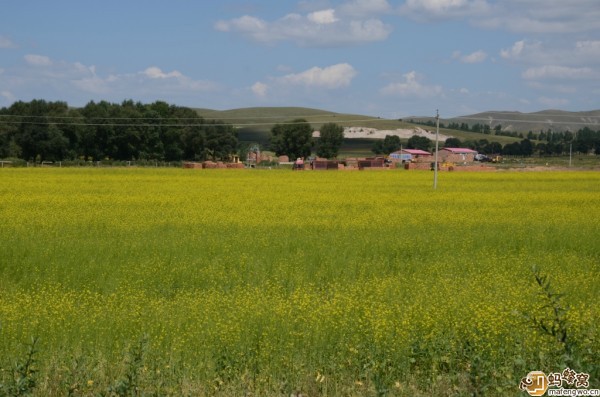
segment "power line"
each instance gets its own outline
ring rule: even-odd
[[[278,124],[283,125],[292,125],[298,123],[293,121],[279,122],[272,121],[268,122],[222,123],[211,123],[206,120],[216,120],[220,121],[246,119],[282,119],[315,117],[314,115],[266,116],[242,116],[236,117],[208,119],[202,117],[196,118],[192,117],[182,118],[124,117],[102,117],[66,116],[6,115],[0,115],[0,125],[17,124],[42,125],[46,124],[80,126],[107,126],[118,127],[122,126],[139,127],[187,127],[208,125],[213,126],[225,126],[232,125],[238,127],[262,126]],[[600,124],[600,116],[586,116],[597,122],[571,121],[533,120],[525,120],[505,118],[490,117],[460,117],[445,119],[446,123],[454,120],[468,120],[486,122],[492,121],[497,123],[508,122],[535,124],[562,125],[593,125]],[[312,120],[306,122],[321,124],[335,121],[339,123],[376,122],[397,122],[401,119],[365,118],[347,118],[349,115],[339,115],[345,118],[333,120]],[[580,119],[585,116],[550,114],[546,114],[542,116],[576,117]],[[99,120],[106,121],[134,121],[127,123],[103,123]],[[176,120],[186,121],[194,120],[198,123],[171,123]],[[502,112],[501,114],[523,115],[523,113],[515,112]],[[425,117],[403,118],[403,120],[425,119]],[[67,120],[87,120],[93,120],[89,122],[72,122]],[[337,114],[331,114],[330,117],[334,118]],[[147,120],[157,123],[142,122]],[[34,121],[41,118],[41,121]]]
[[[300,124],[297,122],[274,122],[252,123],[207,123],[203,121],[198,123],[176,124],[167,124],[159,123],[155,124],[151,123],[101,123],[55,122],[49,121],[45,122],[41,121],[8,121],[0,120],[0,125],[20,125],[24,124],[29,125],[43,125],[50,124],[57,125],[80,126],[102,126],[119,127],[123,126],[134,127],[191,127],[214,126],[226,126],[243,127],[252,126],[273,125],[277,124],[282,125],[291,125]],[[374,119],[356,119],[352,120],[337,120],[341,123],[352,122],[371,122],[380,120],[383,121],[394,121],[396,120]],[[321,124],[331,122],[331,120],[322,121],[316,120],[310,122],[316,124]]]
[[[456,117],[456,120],[465,120],[488,121],[506,121],[516,123],[525,123],[534,124],[538,123],[549,124],[596,124],[591,122],[577,121],[565,121],[543,120],[525,120],[511,119],[507,119],[488,117]],[[600,125],[600,116],[589,116],[592,118]],[[450,121],[455,119],[448,119],[445,121]]]
[[[156,117],[98,117],[76,116],[55,116],[33,115],[5,115],[0,114],[0,118],[24,118],[33,119],[37,118],[44,119],[82,119],[105,120],[153,120],[157,121],[170,120],[219,120],[258,119],[273,119],[308,118],[315,117],[315,115],[268,116],[259,116],[215,117],[197,116],[199,117],[170,117],[166,118]],[[326,115],[318,115],[317,117],[329,116],[334,118],[339,115],[334,113]],[[389,120],[374,117],[368,120]],[[344,114],[338,116],[348,117],[348,115],[342,115]],[[357,116],[361,118],[365,116]],[[348,121],[355,121],[353,120],[345,120]]]
[[[576,114],[579,113],[586,113],[586,112],[579,112],[557,113],[542,113],[538,112],[528,113],[518,112],[493,111],[489,112],[484,112],[493,115],[519,115],[529,117],[574,117],[578,118],[585,117],[600,118],[600,114],[594,115],[590,115]],[[461,117],[463,116],[458,116],[451,119],[458,119],[469,118],[469,116]],[[488,119],[492,116],[487,116]],[[592,112],[587,112],[588,114]],[[483,116],[480,118],[484,118]]]
[[[582,118],[586,117],[591,118],[600,118],[600,109],[595,111],[568,112],[562,113],[547,113],[537,112],[525,113],[516,111],[512,112],[508,111],[494,111],[484,112],[472,115],[451,117],[440,120],[463,119],[471,118],[482,119],[488,119],[495,115],[505,116],[508,115],[517,115],[527,117],[565,117]],[[435,120],[435,116],[407,116],[403,119],[424,119],[426,118]],[[582,113],[597,113],[587,115]],[[488,116],[483,116],[482,114],[486,114]],[[479,117],[470,117],[472,116],[481,116]]]
[[[501,118],[491,120],[488,118],[476,118],[464,117],[460,117],[456,119],[465,120],[485,121],[504,122],[515,122],[531,124],[546,124],[550,125],[554,124],[558,124],[573,125],[571,124],[580,125],[592,125],[597,123],[583,122],[558,121],[546,120],[528,120],[506,119],[499,119]],[[600,118],[596,120],[600,125]]]
[[[219,117],[202,116],[194,117],[170,117],[166,118],[158,117],[98,117],[76,116],[60,116],[38,115],[22,115],[0,114],[0,118],[27,118],[58,119],[85,119],[87,118],[95,120],[201,120],[226,120],[249,119],[279,119],[302,118],[308,118],[315,117],[315,115],[289,115],[267,116],[241,116]],[[469,120],[489,120],[518,121],[529,122],[526,120],[517,120],[497,118],[491,116],[497,114],[501,116],[510,115],[520,115],[528,117],[552,117],[591,118],[600,120],[600,115],[562,114],[546,113],[542,114],[536,113],[506,112],[490,112],[490,116],[483,117],[477,117],[461,116],[449,118],[444,120],[464,119]],[[348,117],[351,115],[332,113],[324,115],[317,115],[322,116],[336,117],[337,116]],[[390,121],[395,121],[398,119],[385,119],[373,117],[367,120],[373,121],[377,120]],[[404,120],[432,118],[427,116],[425,117],[405,117]],[[354,121],[364,121],[360,119],[354,120],[342,120],[343,122]]]

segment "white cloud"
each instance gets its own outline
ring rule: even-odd
[[[435,13],[441,12],[445,12],[451,9],[464,8],[468,4],[467,0],[407,0],[405,4],[411,9],[420,9]]]
[[[249,39],[262,43],[269,44],[284,41],[292,41],[301,46],[312,47],[323,47],[356,45],[376,41],[385,40],[391,32],[391,27],[378,19],[372,18],[354,18],[346,12],[343,16],[338,14],[337,9],[329,8],[312,12],[305,15],[296,13],[288,14],[272,22],[267,21],[248,15],[225,21],[218,21],[215,25],[215,29],[224,32],[237,33]],[[363,5],[363,11],[368,10],[363,1],[356,1],[356,7]],[[374,8],[383,7],[380,1]],[[345,10],[352,10],[350,7]]]
[[[509,49],[505,49],[501,50],[500,54],[502,58],[509,59],[515,59],[520,57],[525,47],[525,40],[521,40],[516,42],[515,42],[511,48]]]
[[[2,96],[6,101],[10,102],[14,102],[16,98],[14,95],[14,94],[7,90],[4,90],[0,92],[0,96]]]
[[[76,79],[71,80],[71,83],[80,90],[88,93],[99,94],[106,94],[110,92],[110,82],[95,75],[87,76]]]
[[[195,80],[188,76],[184,75],[180,72],[176,70],[169,72],[164,72],[159,68],[154,66],[148,68],[143,71],[138,73],[148,78],[149,79],[142,84],[153,86],[159,93],[161,89],[171,93],[184,92],[207,92],[215,90],[217,88],[217,84],[206,80]]]
[[[314,12],[307,15],[307,19],[311,22],[318,24],[330,24],[336,22],[340,20],[335,16],[335,9],[328,9]]]
[[[552,65],[547,65],[545,66],[529,68],[523,72],[522,77],[528,80],[553,79],[584,79],[593,78],[596,76],[593,70],[587,67],[576,68]]]
[[[575,44],[574,56],[578,59],[586,60],[591,62],[600,63],[600,40],[588,40],[586,41],[577,41]]]
[[[400,82],[392,83],[384,87],[380,91],[381,93],[387,95],[396,95],[406,97],[428,98],[437,96],[443,93],[442,87],[437,85],[424,85],[420,83],[421,77],[414,71],[412,71],[403,75],[404,81]]]
[[[486,0],[407,0],[400,8],[401,14],[406,15],[419,20],[438,19],[448,19],[474,16],[486,14],[490,10],[490,6]]]
[[[466,19],[472,24],[485,29],[499,29],[522,33],[565,33],[593,31],[597,29],[597,22],[600,18],[600,8],[597,0],[504,0],[500,1],[490,0],[407,0],[399,8],[400,14],[405,15],[417,20],[431,20]]]
[[[31,65],[36,66],[51,66],[52,62],[50,58],[46,56],[30,54],[24,56],[26,62]]]
[[[7,91],[19,98],[28,97],[37,97],[41,93],[50,98],[66,98],[83,101],[95,98],[120,101],[124,98],[145,98],[149,100],[154,100],[159,96],[165,99],[175,99],[185,97],[194,97],[200,93],[214,92],[218,88],[217,84],[209,81],[194,79],[176,70],[170,71],[164,71],[157,66],[153,65],[135,73],[121,73],[101,74],[94,65],[86,65],[80,62],[70,62],[52,59],[46,56],[29,54],[24,57],[24,67],[11,69],[0,75],[0,85],[5,95]]]
[[[252,92],[258,97],[262,98],[266,97],[266,96],[268,89],[268,85],[261,82],[256,82],[251,88]]]
[[[504,59],[512,62],[533,65],[552,65],[578,67],[593,65],[600,65],[600,41],[589,40],[572,42],[568,40],[557,40],[549,42],[526,40],[521,40],[516,42],[509,48],[500,50],[500,56]]]
[[[246,15],[239,18],[236,18],[229,21],[218,21],[215,26],[217,30],[225,32],[233,31],[250,32],[264,31],[267,26],[266,22],[261,19]]]
[[[592,31],[597,29],[597,22],[600,18],[600,10],[597,0],[571,0],[567,2],[560,0],[505,0],[501,2],[495,2],[491,8],[493,12],[474,21],[479,26],[487,28],[504,29],[514,32],[537,33],[566,33]]]
[[[351,21],[347,33],[350,33],[351,41],[357,43],[371,41],[382,41],[386,39],[391,32],[391,28],[379,20],[375,19],[370,19],[365,21]],[[338,41],[343,42],[342,37],[338,37]],[[344,31],[340,34],[343,35]]]
[[[483,51],[480,50],[465,56],[461,58],[463,62],[468,63],[478,63],[483,62],[487,58],[487,54]]]
[[[318,67],[314,67],[303,72],[295,74],[289,74],[277,80],[281,83],[286,84],[328,88],[328,89],[339,88],[349,86],[352,80],[357,74],[356,70],[350,65],[346,63],[342,63],[322,68]]]
[[[12,42],[8,37],[2,36],[0,34],[0,48],[2,49],[6,49],[15,48],[17,47],[15,43]]]
[[[346,15],[357,17],[362,17],[367,15],[384,14],[389,12],[392,9],[387,0],[352,0],[340,6],[340,12]]]
[[[465,63],[480,63],[486,60],[487,56],[487,55],[484,51],[480,50],[479,50],[467,55],[461,55],[460,51],[455,51],[453,54],[453,58],[458,59],[462,62]]]
[[[180,72],[175,70],[171,72],[166,73],[156,66],[153,66],[148,68],[141,72],[141,74],[149,78],[154,79],[161,79],[174,78],[176,79],[184,77]]]
[[[571,41],[566,34],[558,39],[551,41],[528,40],[524,39],[516,42],[510,47],[500,51],[501,58],[524,67],[521,77],[529,88],[546,94],[543,100],[537,101],[545,106],[558,107],[566,105],[567,104],[552,97],[552,94],[573,96],[579,92],[588,92],[600,79],[600,72],[597,65],[600,65],[600,41],[587,40],[577,41]]]

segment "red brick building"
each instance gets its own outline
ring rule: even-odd
[[[407,161],[414,162],[431,162],[433,158],[431,153],[429,152],[417,149],[404,149],[391,153],[389,157],[392,162],[403,162]]]
[[[439,162],[462,163],[470,163],[474,162],[474,157],[477,153],[477,151],[471,149],[465,148],[444,148],[439,151]]]

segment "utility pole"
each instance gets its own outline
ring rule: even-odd
[[[573,166],[572,165],[572,149],[573,141],[576,141],[577,137],[577,132],[575,132],[574,137],[575,138],[572,138],[570,142],[569,155],[569,167]]]
[[[571,167],[572,163],[572,141],[570,142],[569,157],[569,167]]]
[[[435,151],[434,172],[434,177],[433,190],[437,189],[438,167],[438,161],[439,135],[439,111],[440,110],[436,109],[436,136]]]

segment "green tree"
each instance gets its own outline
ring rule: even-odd
[[[530,139],[525,139],[520,142],[520,150],[522,155],[527,156],[531,156],[533,153],[533,145]]]
[[[184,128],[182,135],[183,147],[183,157],[188,160],[193,160],[198,161],[205,160],[205,139],[202,127],[198,126],[188,126]]]
[[[401,146],[401,141],[399,136],[395,135],[386,135],[384,138],[383,143],[383,147],[384,153],[389,154],[396,151],[400,150]]]
[[[62,131],[54,124],[50,124],[48,128],[46,141],[43,143],[41,155],[43,159],[51,161],[59,161],[68,157],[69,145],[69,140],[64,135]]]
[[[334,123],[327,123],[322,126],[320,130],[319,146],[316,153],[318,157],[333,158],[337,157],[344,138],[344,127],[341,126]]]
[[[521,147],[520,143],[516,142],[512,142],[507,144],[503,147],[502,154],[509,155],[522,155]]]
[[[312,144],[313,146],[312,133],[313,129],[307,121],[303,119],[296,119],[290,122],[282,124],[277,124],[272,128],[270,141],[271,149],[275,152],[277,156],[286,155],[291,159],[310,156]]]
[[[81,153],[86,159],[93,160],[100,160],[104,158],[112,148],[109,148],[109,142],[113,140],[114,129],[109,118],[111,116],[113,105],[105,101],[97,103],[90,101],[81,111],[85,119],[86,125],[81,137]]]
[[[0,158],[10,157],[14,157],[16,158],[21,156],[22,151],[20,147],[16,142],[15,139],[18,129],[17,125],[13,124],[0,124]],[[5,118],[6,121],[10,120],[9,118]],[[4,112],[0,112],[1,115]]]
[[[444,144],[444,147],[450,147],[459,148],[463,145],[460,139],[459,138],[451,137],[449,138],[447,138]]]
[[[376,141],[372,149],[375,154],[389,154],[398,150],[401,148],[401,141],[399,136],[395,135],[386,135],[384,139]]]
[[[426,151],[430,151],[429,150],[432,145],[432,141],[429,139],[425,137],[414,135],[412,137],[408,139],[407,148],[412,149],[418,149]]]
[[[11,122],[0,125],[0,157],[17,157],[42,161],[58,161],[66,159],[83,158],[87,160],[102,160],[106,158],[118,160],[130,160],[139,159],[177,161],[184,159],[203,160],[207,158],[225,159],[237,149],[237,136],[232,126],[225,125],[221,122],[207,122],[192,109],[171,105],[161,101],[146,105],[132,100],[125,100],[120,105],[103,101],[96,103],[91,101],[80,109],[70,109],[65,102],[49,102],[42,100],[34,100],[28,103],[19,101],[7,108],[0,109],[3,119]]]
[[[494,141],[492,142],[491,142],[483,148],[483,153],[488,154],[498,154],[502,153],[502,145],[498,142]]]
[[[64,102],[48,102],[44,100],[34,100],[28,103],[18,101],[8,109],[8,113],[16,117],[18,128],[14,136],[13,150],[20,148],[22,155],[25,159],[39,159],[40,161],[49,160],[60,160],[67,155],[69,147],[69,141],[64,136],[57,124],[63,117],[68,115],[68,105]]]
[[[205,150],[208,156],[213,160],[225,160],[232,154],[236,152],[236,148],[238,144],[238,140],[232,125],[224,125],[219,120],[212,125],[207,125],[205,135],[206,138],[205,143]]]

